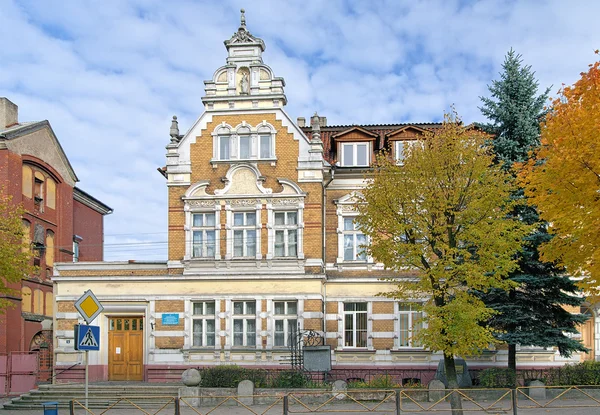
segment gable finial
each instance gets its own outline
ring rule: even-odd
[[[172,119],[171,125],[170,129],[171,143],[177,143],[179,140],[179,130],[178,125],[177,116],[174,115]]]
[[[240,10],[241,14],[241,27],[246,27],[245,10],[243,8]]]

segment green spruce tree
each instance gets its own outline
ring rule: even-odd
[[[535,208],[527,205],[523,191],[519,189],[511,196],[523,203],[518,203],[512,214],[530,225],[535,225],[536,231],[527,237],[519,258],[519,268],[509,276],[518,286],[510,291],[493,290],[482,295],[486,304],[499,312],[488,323],[499,332],[496,337],[508,345],[508,367],[516,371],[516,348],[517,344],[544,347],[556,346],[562,356],[569,356],[575,351],[587,351],[580,341],[570,338],[569,334],[577,333],[577,326],[586,320],[585,316],[568,312],[563,306],[580,306],[584,300],[578,294],[577,287],[564,271],[553,264],[540,261],[538,247],[553,237],[547,231],[546,223],[541,221]],[[538,96],[538,83],[530,66],[524,66],[521,57],[511,49],[506,56],[500,78],[488,86],[491,97],[480,97],[484,105],[479,109],[491,122],[482,126],[485,131],[494,136],[493,145],[497,161],[509,170],[513,170],[514,164],[526,161],[531,151],[540,145],[540,124],[546,113],[544,108],[550,88]]]

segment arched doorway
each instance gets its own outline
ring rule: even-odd
[[[34,335],[30,343],[29,352],[37,352],[37,358],[38,374],[37,376],[38,382],[45,382],[50,380],[52,375],[52,354],[50,346],[51,339],[46,338],[48,337],[41,331],[40,331]]]

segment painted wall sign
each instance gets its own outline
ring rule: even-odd
[[[178,325],[179,323],[179,314],[177,313],[163,313],[161,323],[162,321],[162,325]]]

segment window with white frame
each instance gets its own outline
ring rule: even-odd
[[[364,167],[369,165],[369,152],[370,144],[366,142],[362,143],[341,143],[341,166],[346,167]]]
[[[192,213],[192,257],[197,258],[215,258],[215,215],[214,211],[209,213]]]
[[[215,346],[215,331],[216,326],[215,321],[215,301],[206,301],[204,302],[193,302],[193,309],[192,323],[193,329],[193,346],[198,347]]]
[[[298,327],[297,326],[298,322],[297,317],[297,301],[274,301],[274,346],[287,347],[291,345],[290,341],[294,341],[291,337],[292,334],[297,332]]]
[[[344,347],[367,347],[367,303],[361,302],[354,302],[352,303],[344,303]]]
[[[256,301],[233,301],[233,346],[256,346]]]
[[[252,140],[250,135],[248,134],[243,134],[238,136],[238,141],[239,145],[238,148],[239,150],[238,155],[238,159],[250,159],[251,157],[251,146]]]
[[[272,138],[271,134],[266,134],[262,133],[259,137],[259,144],[260,148],[259,153],[259,157],[262,159],[266,159],[273,158],[272,149]]]
[[[276,211],[274,214],[274,230],[275,234],[274,251],[274,257],[297,257],[298,253],[298,211]]]
[[[413,146],[417,141],[413,140],[405,141],[407,140],[403,140],[399,141],[395,141],[395,157],[397,164],[402,165],[404,162],[406,149],[407,149]]]
[[[358,229],[353,217],[343,217],[343,261],[367,261],[367,256],[365,251],[365,247],[367,243],[367,237]]]
[[[214,151],[214,159],[222,161],[237,160],[268,159],[275,159],[274,132],[272,126],[265,124],[260,124],[255,128],[246,123],[244,123],[235,130],[229,126],[223,125],[218,127],[213,134],[215,150]]]
[[[257,250],[256,225],[256,211],[250,211],[246,212],[233,212],[233,257],[255,257]]]
[[[417,305],[418,304],[407,302],[409,303],[398,303],[398,319],[399,323],[398,340],[398,347],[422,347],[422,344],[414,338],[423,328],[423,314]]]
[[[230,135],[219,135],[217,139],[218,145],[218,159],[221,160],[228,160],[231,158],[230,147],[231,138]]]

